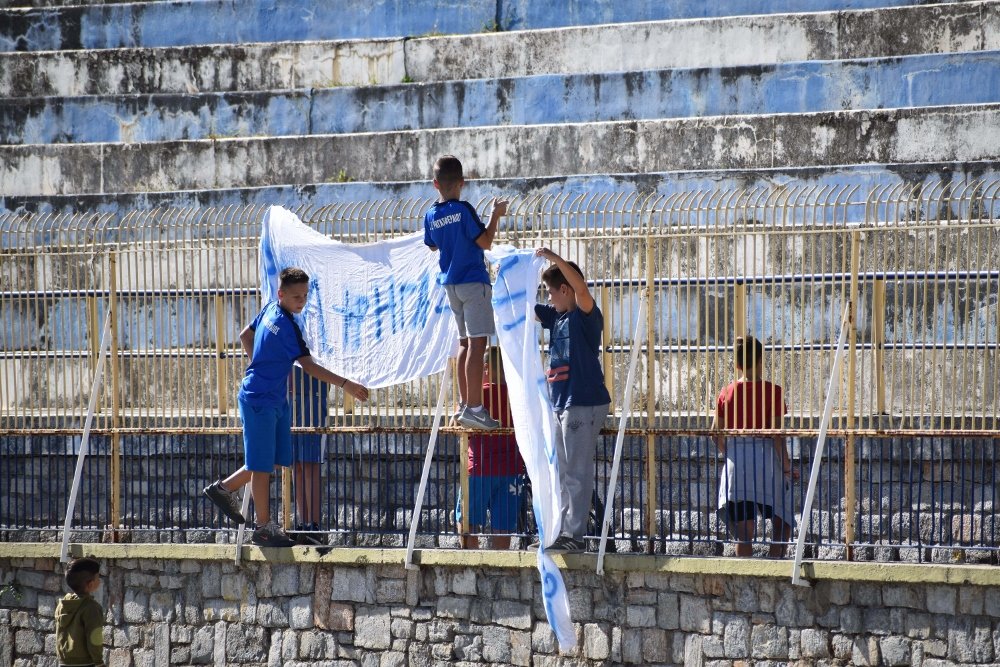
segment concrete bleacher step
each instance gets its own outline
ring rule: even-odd
[[[532,178],[470,179],[463,191],[463,198],[475,203],[484,202],[495,196],[554,202],[613,202],[632,194],[661,197],[661,201],[677,201],[686,194],[715,191],[748,191],[778,187],[789,184],[810,188],[822,193],[869,192],[877,187],[892,188],[921,186],[926,188],[965,187],[980,181],[1000,178],[1000,165],[995,160],[954,162],[860,165],[781,169],[717,170],[613,174],[589,174]],[[222,207],[282,205],[291,208],[302,206],[319,207],[391,200],[425,201],[427,206],[437,196],[428,179],[393,182],[331,182],[314,184],[156,192],[67,195],[0,196],[0,212],[22,212],[67,213],[93,211],[123,216],[130,211],[164,207]],[[848,215],[864,212],[860,209],[849,209]]]
[[[347,87],[272,92],[101,96],[0,100],[0,144],[118,142],[152,142],[230,137],[310,135],[501,125],[524,125],[729,115],[772,114],[987,103],[1000,101],[1000,51],[749,66],[731,68],[662,70],[580,75],[553,75],[370,87]]]
[[[968,161],[994,159],[1000,152],[1000,104],[898,109],[567,124],[511,126],[355,134],[179,141],[142,144],[61,144],[0,147],[4,192],[9,195],[43,195],[237,188],[296,183],[318,183],[347,178],[362,181],[392,181],[425,179],[436,155],[451,153],[464,156],[467,176],[499,178],[708,169],[743,169],[921,161]]]
[[[259,91],[363,85],[517,77],[544,74],[586,74],[680,68],[714,68],[773,63],[847,59],[965,51],[1000,50],[1000,2],[976,2],[820,13],[730,17],[684,21],[670,21],[416,39],[197,46],[168,48],[126,48],[109,50],[0,53],[0,97],[18,97]]]
[[[392,1],[346,0],[331,4],[308,0],[200,0],[87,4],[47,0],[39,7],[24,0],[15,0],[15,5],[0,10],[0,51],[87,49],[173,46],[194,44],[345,39],[433,34],[465,34],[493,30],[526,30],[583,25],[692,19],[726,16],[763,15],[793,12],[892,7],[912,4],[914,0],[812,0],[805,6],[798,0],[675,0],[664,2],[618,2],[614,0],[547,2],[504,2],[500,0],[471,0],[443,5],[436,0],[396,0]],[[925,5],[946,0],[921,0]],[[43,6],[67,4],[63,7]]]

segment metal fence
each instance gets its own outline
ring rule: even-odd
[[[814,555],[921,559],[962,546],[966,555],[996,552],[993,522],[1000,402],[1000,225],[997,220],[999,182],[976,182],[956,187],[833,188],[785,187],[747,191],[694,192],[669,197],[635,194],[517,198],[497,240],[521,247],[548,246],[582,266],[605,317],[603,364],[615,403],[595,469],[602,503],[631,344],[631,328],[641,295],[649,298],[640,362],[615,508],[615,530],[621,549],[718,553],[728,538],[714,514],[719,457],[709,436],[715,396],[733,377],[732,342],[749,331],[765,343],[765,376],[783,386],[790,407],[783,430],[806,479],[843,310],[847,306],[852,323],[817,504],[805,523]],[[242,462],[235,394],[245,364],[237,335],[260,307],[257,253],[263,207],[135,211],[120,219],[110,215],[3,215],[0,221],[0,522],[11,540],[42,537],[62,521],[105,315],[111,315],[110,362],[94,425],[95,443],[75,521],[91,538],[205,541],[230,539],[199,492],[203,485]],[[416,479],[440,377],[376,391],[363,406],[331,387],[323,492],[323,524],[339,543],[399,544],[410,520]],[[420,230],[431,199],[356,203],[296,210],[302,221],[343,242],[369,242]],[[446,429],[419,528],[425,544],[455,545],[454,511],[467,435]]]

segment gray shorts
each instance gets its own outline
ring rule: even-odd
[[[458,284],[445,285],[451,308],[455,316],[460,339],[470,338],[487,337],[495,334],[494,316],[491,302],[492,294],[492,286],[487,283],[462,283]]]

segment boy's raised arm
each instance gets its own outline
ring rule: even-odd
[[[589,315],[593,310],[595,302],[582,275],[557,254],[550,249],[543,247],[536,250],[536,254],[552,262],[558,266],[563,276],[575,294],[577,307],[585,314]]]
[[[497,232],[500,218],[507,214],[508,201],[494,198],[492,202],[492,209],[490,219],[483,233],[475,239],[475,243],[481,248],[488,251],[492,246],[493,241]]]

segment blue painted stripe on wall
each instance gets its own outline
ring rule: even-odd
[[[505,0],[499,3],[504,29],[509,30],[634,22],[658,20],[712,18],[729,16],[756,15],[866,9],[937,3],[915,0],[632,0],[625,2],[610,0],[599,2],[591,0],[564,0],[560,2],[540,2],[536,0]]]
[[[493,28],[498,20],[503,31],[627,22],[894,7],[916,4],[911,0],[640,0],[631,3],[618,0],[565,0],[558,2],[491,0],[341,0],[332,3],[313,0],[187,0],[174,2],[154,2],[24,10],[0,10],[0,51],[177,46],[200,44],[375,38],[440,34],[470,34]],[[924,0],[919,4],[936,4],[938,0]]]
[[[1000,179],[1000,161],[962,162],[814,167],[796,169],[720,170],[633,174],[576,175],[563,177],[469,180],[462,196],[473,203],[496,196],[565,195],[572,197],[636,192],[655,193],[663,196],[702,191],[751,189],[782,185],[797,185],[833,188],[858,186],[861,192],[878,186],[964,184],[980,179]],[[219,207],[249,205],[317,206],[391,199],[425,199],[429,204],[437,195],[428,181],[389,183],[352,182],[236,189],[111,195],[25,197],[13,196],[0,197],[0,211],[69,213],[74,211],[107,212],[123,215],[132,210],[166,206],[187,207]],[[864,214],[856,207],[848,211],[852,216]]]
[[[795,63],[720,69],[683,69],[585,75],[548,75],[505,79],[237,94],[167,95],[0,100],[0,143],[137,142],[245,136],[286,136],[388,131],[429,128],[560,123],[703,116],[817,112],[847,109],[912,107],[999,102],[1000,98],[1000,51],[920,55],[895,58]]]

